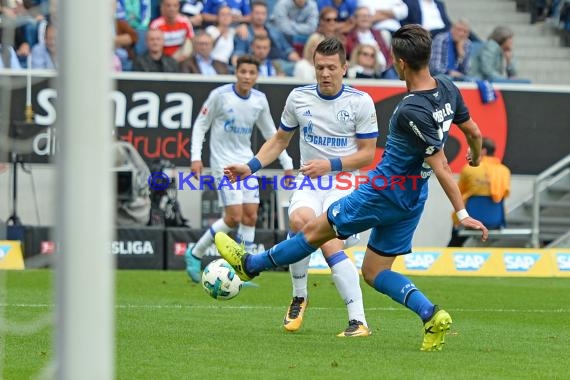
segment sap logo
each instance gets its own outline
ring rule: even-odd
[[[0,245],[0,261],[4,259],[8,254],[11,248],[11,246],[7,245]]]
[[[570,271],[570,254],[556,254],[557,260],[558,269],[561,271]]]
[[[154,255],[154,250],[151,241],[113,241],[111,245],[111,252],[116,255]]]
[[[479,270],[488,259],[490,255],[489,253],[455,253],[453,256],[456,270],[461,271],[475,271]]]
[[[328,269],[329,267],[320,249],[317,249],[319,250],[313,252],[310,257],[309,268],[312,269]]]
[[[522,272],[530,270],[536,263],[541,256],[538,254],[504,254],[503,260],[507,271],[522,271]]]
[[[410,270],[428,270],[432,265],[439,257],[441,253],[437,253],[413,253],[408,255],[404,257],[405,267]]]

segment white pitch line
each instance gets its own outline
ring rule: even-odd
[[[243,305],[236,306],[221,302],[216,305],[185,305],[179,304],[169,305],[147,304],[138,305],[132,304],[121,304],[115,305],[116,309],[187,309],[229,309],[246,310],[250,309],[275,310],[282,310],[284,306]],[[570,309],[515,309],[509,308],[501,309],[483,308],[479,309],[461,308],[448,309],[453,312],[470,312],[479,313],[483,312],[508,313],[570,313]],[[15,304],[3,303],[0,307],[49,309],[56,306],[53,304],[36,304],[14,303]],[[407,311],[407,309],[390,307],[372,307],[365,310],[368,311]],[[312,306],[310,310],[343,310],[346,308],[340,307],[318,307]]]

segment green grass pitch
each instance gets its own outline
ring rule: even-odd
[[[450,312],[454,321],[443,352],[421,353],[422,325],[414,314],[362,283],[367,319],[374,335],[366,338],[336,338],[336,334],[347,326],[347,314],[329,275],[311,275],[309,279],[310,301],[303,328],[297,333],[286,333],[280,325],[291,295],[289,273],[266,273],[255,280],[260,288],[245,288],[237,298],[229,301],[217,301],[208,297],[199,285],[192,284],[182,271],[117,271],[116,276],[116,379],[437,379],[564,379],[570,375],[570,336],[570,279],[414,277],[414,283],[434,301]],[[0,273],[0,379],[35,379],[50,363],[54,356],[53,296],[54,274],[49,270],[29,270]]]

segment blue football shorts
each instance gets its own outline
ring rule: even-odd
[[[340,239],[344,239],[351,235],[372,229],[368,244],[373,251],[381,255],[392,256],[410,253],[412,248],[412,238],[421,216],[425,202],[421,201],[411,210],[406,210],[396,206],[387,198],[379,192],[363,194],[359,191],[355,191],[333,203],[327,211],[328,220]]]

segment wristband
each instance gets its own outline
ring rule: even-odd
[[[342,171],[342,162],[340,158],[331,158],[333,159],[329,159],[331,166],[331,171]]]
[[[258,158],[254,156],[246,165],[250,168],[251,172],[252,175],[263,167],[261,163]]]
[[[456,211],[456,215],[459,221],[461,221],[469,217],[469,215],[466,209],[462,209],[457,212]]]

